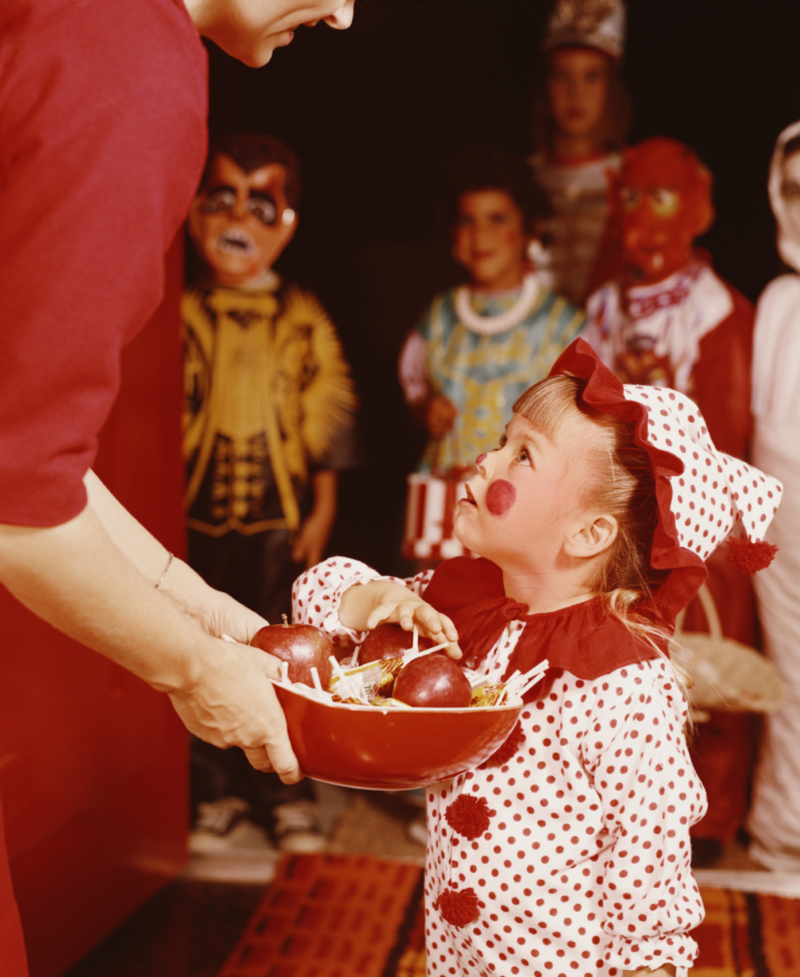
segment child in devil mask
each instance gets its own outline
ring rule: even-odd
[[[689,396],[703,413],[713,441],[720,449],[737,458],[748,459],[752,428],[750,398],[754,318],[752,303],[715,272],[708,254],[695,246],[695,240],[713,224],[712,175],[688,146],[660,136],[624,150],[622,168],[612,181],[612,196],[621,233],[624,270],[588,298],[586,339],[623,382],[673,388]],[[745,817],[755,732],[753,715],[715,708],[698,728],[692,744],[693,759],[708,794],[708,814],[692,831],[696,867],[714,865],[734,838]],[[723,635],[746,645],[755,644],[755,605],[750,581],[717,555],[709,561],[708,591],[716,603]],[[685,630],[707,633],[709,625],[699,599],[688,608]]]
[[[481,671],[527,672],[546,659],[550,665],[541,685],[526,695],[518,726],[497,753],[481,767],[429,788],[426,893],[427,966],[430,977],[454,973],[493,974],[685,975],[697,952],[689,933],[704,913],[690,865],[689,827],[705,812],[705,793],[688,757],[684,734],[686,703],[666,653],[676,614],[692,598],[705,577],[704,560],[740,520],[744,529],[730,553],[750,569],[767,562],[773,549],[760,541],[780,498],[780,483],[716,450],[697,407],[676,391],[623,385],[580,338],[562,354],[548,377],[520,397],[498,448],[482,456],[456,516],[456,535],[480,559],[458,558],[405,582],[379,576],[364,565],[337,557],[307,572],[295,583],[295,617],[360,642],[367,631],[388,620],[461,645],[466,664]]]

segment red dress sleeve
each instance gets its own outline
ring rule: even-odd
[[[700,343],[700,354],[692,372],[694,392],[693,397],[702,411],[714,444],[718,449],[743,460],[748,460],[752,428],[751,405],[751,373],[753,348],[754,306],[738,291],[725,283],[733,302],[733,309],[729,316],[703,337]]]
[[[86,504],[82,478],[94,460],[98,433],[118,392],[120,347],[145,323],[162,298],[164,253],[180,227],[199,179],[206,149],[207,62],[204,48],[181,0],[138,0],[134,3],[110,3],[106,0],[61,3],[15,0],[0,9],[0,320],[3,324],[0,365],[0,523],[52,526],[76,516]]]

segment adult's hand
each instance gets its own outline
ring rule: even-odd
[[[260,615],[240,603],[229,595],[206,584],[199,575],[184,562],[174,558],[158,590],[171,599],[180,610],[194,620],[208,635],[219,638],[226,636],[247,645],[258,630],[269,623]]]
[[[62,525],[41,528],[0,525],[0,581],[38,616],[142,678],[157,690],[169,693],[189,729],[219,746],[239,745],[258,769],[275,769],[286,782],[295,782],[300,775],[286,731],[284,718],[267,676],[273,664],[259,651],[211,637],[208,632],[231,633],[247,640],[263,620],[212,589],[181,561],[174,561],[158,590],[153,587],[165,564],[166,551],[128,515],[121,525],[100,516],[91,502],[79,516]],[[171,595],[161,592],[174,569]]]
[[[288,739],[284,717],[268,677],[279,677],[279,660],[257,649],[235,642],[215,641],[214,654],[193,684],[181,691],[170,693],[172,703],[188,730],[205,741],[222,748],[240,746],[253,768],[264,771],[275,771],[285,783],[296,783],[302,776]]]

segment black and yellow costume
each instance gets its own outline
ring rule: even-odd
[[[184,452],[187,463],[187,506],[190,563],[209,581],[271,620],[288,611],[287,600],[293,578],[303,569],[291,562],[291,540],[307,512],[310,477],[316,469],[340,471],[355,464],[354,412],[358,402],[336,330],[315,296],[274,276],[274,286],[255,290],[208,285],[188,290],[182,299],[185,334],[185,405]]]

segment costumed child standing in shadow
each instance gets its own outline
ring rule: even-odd
[[[667,655],[676,613],[690,601],[705,577],[704,560],[740,520],[752,542],[761,539],[778,504],[780,483],[714,449],[696,405],[675,391],[623,385],[580,338],[556,362],[550,376],[520,397],[498,448],[482,456],[456,518],[456,535],[481,559],[457,558],[405,582],[380,576],[362,564],[336,557],[308,571],[294,584],[295,617],[360,642],[366,632],[386,620],[461,644],[465,663],[483,673],[505,665],[505,674],[528,671],[546,658],[550,666],[541,684],[526,695],[519,723],[501,749],[480,768],[428,788],[428,848],[426,876],[427,974],[624,976],[629,974],[686,975],[698,949],[688,933],[702,920],[703,907],[690,867],[689,827],[703,815],[706,795],[688,756],[685,738],[686,704]],[[758,554],[767,544],[747,542]]]
[[[750,854],[771,870],[800,873],[800,641],[800,595],[797,588],[800,557],[800,387],[797,380],[800,373],[800,122],[794,122],[779,135],[771,160],[768,187],[771,206],[777,222],[779,253],[788,269],[769,284],[758,300],[755,328],[753,366],[754,462],[767,466],[784,481],[786,498],[770,530],[770,541],[781,547],[772,566],[755,581],[765,652],[785,680],[786,702],[778,712],[766,718],[747,826],[751,839]]]
[[[584,315],[543,286],[527,257],[527,249],[546,204],[532,180],[524,160],[504,148],[490,143],[477,143],[464,148],[451,160],[446,179],[446,214],[451,233],[453,258],[469,275],[469,283],[437,296],[406,340],[399,358],[399,379],[414,417],[428,430],[429,440],[418,470],[445,474],[464,465],[471,469],[472,460],[493,445],[497,432],[509,419],[513,402],[530,384],[544,377],[554,361],[584,325]],[[424,540],[427,550],[415,555],[436,557],[441,540]]]
[[[688,146],[674,140],[654,137],[624,151],[622,168],[613,181],[613,197],[622,236],[623,271],[588,298],[586,338],[623,382],[674,388],[691,398],[703,413],[715,445],[735,458],[748,459],[752,429],[750,398],[754,318],[753,304],[715,272],[710,256],[695,246],[695,239],[709,229],[715,216],[711,195],[712,175]],[[755,741],[754,715],[715,708],[698,727],[692,745],[693,761],[708,793],[708,814],[692,831],[696,867],[710,866],[720,858],[744,822]],[[748,578],[717,553],[709,561],[708,591],[716,605],[723,635],[747,646],[756,644],[754,591]],[[683,629],[708,634],[709,624],[699,599],[689,607]]]
[[[544,55],[533,96],[532,129],[534,152],[529,161],[535,177],[550,202],[552,214],[542,222],[542,238],[533,242],[531,253],[544,284],[582,308],[590,291],[617,271],[619,264],[619,235],[609,203],[608,174],[618,169],[630,118],[629,98],[621,76],[625,34],[625,6],[620,0],[556,0],[541,46]]]
[[[291,584],[299,572],[322,559],[336,514],[338,472],[355,464],[355,391],[335,328],[314,295],[282,280],[272,267],[294,235],[301,187],[299,162],[292,150],[274,137],[247,132],[221,139],[210,152],[200,189],[190,212],[189,231],[208,278],[184,294],[186,412],[184,442],[188,479],[189,563],[208,581],[274,623],[291,610]],[[324,844],[311,807],[308,782],[286,788],[275,777],[254,772],[236,750],[223,752],[198,741],[193,749],[195,805],[203,802],[195,846],[219,847],[248,810],[264,824],[271,824],[279,846],[288,850],[318,850]]]

